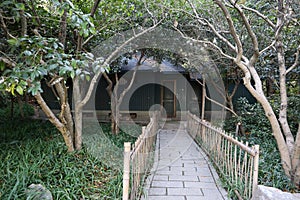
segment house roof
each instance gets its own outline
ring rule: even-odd
[[[175,65],[170,62],[169,61],[164,59],[161,63],[160,63],[152,58],[151,57],[149,58],[142,59],[141,64],[138,70],[143,71],[153,71],[157,72],[170,73],[177,72],[182,73],[186,72],[186,69],[180,65]],[[127,61],[126,63],[125,61],[125,57],[124,60],[122,67],[121,65],[122,70],[127,71],[133,70],[137,65],[139,57],[140,56],[134,56],[130,59],[126,59]]]

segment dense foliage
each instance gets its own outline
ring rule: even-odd
[[[93,156],[84,148],[80,151],[72,153],[66,154],[66,148],[63,141],[58,132],[48,121],[33,120],[31,119],[21,120],[18,114],[19,110],[15,109],[14,115],[19,119],[12,121],[8,118],[4,117],[10,109],[0,109],[0,115],[2,120],[0,123],[0,158],[1,162],[0,167],[0,199],[26,199],[26,195],[25,191],[29,185],[33,183],[37,184],[39,183],[43,185],[52,192],[54,199],[120,199],[122,192],[122,172],[111,168],[105,163]],[[136,137],[132,137],[122,132],[117,136],[112,136],[108,124],[102,124],[103,129],[107,137],[114,137],[110,140],[122,149],[124,141],[134,141]],[[131,128],[131,132],[139,133],[140,129]],[[32,111],[29,106],[26,107],[30,114]]]
[[[260,145],[259,173],[259,184],[278,188],[287,191],[294,192],[298,191],[285,174],[281,166],[280,156],[276,142],[272,134],[270,124],[262,108],[259,104],[249,104],[246,98],[240,98],[238,101],[236,106],[238,110],[239,117],[233,117],[226,121],[225,127],[226,131],[230,132],[234,134],[235,130],[235,125],[240,121],[245,131],[245,135],[239,135],[239,138],[244,141],[248,141],[250,146],[257,144]],[[297,125],[299,114],[300,109],[299,105],[300,101],[300,96],[295,96],[290,99],[289,103],[291,106],[289,112],[290,121],[293,125],[292,126]],[[273,104],[274,109],[278,111],[278,105]],[[275,96],[269,98],[272,103],[272,99],[277,97]]]

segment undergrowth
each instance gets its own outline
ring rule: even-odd
[[[246,134],[244,135],[240,135],[239,139],[244,141],[248,141],[250,146],[257,144],[260,145],[259,170],[258,182],[263,185],[278,188],[284,191],[295,192],[299,192],[289,179],[285,174],[282,167],[281,162],[280,156],[276,141],[272,133],[269,121],[268,121],[262,108],[259,104],[249,104],[246,98],[239,99],[237,108],[238,108],[239,117],[234,117],[226,121],[225,126],[225,130],[234,134],[235,130],[235,126],[238,122],[242,122],[243,127]],[[288,117],[293,131],[295,134],[295,125],[297,122],[299,115],[299,109],[300,97],[294,97],[290,99],[290,108],[291,108],[288,112]],[[273,103],[273,107],[275,111],[278,111],[278,105]],[[270,102],[275,102],[271,98]]]
[[[51,191],[54,198],[58,200],[67,199],[121,199],[122,191],[122,171],[112,168],[88,152],[87,148],[71,153],[67,153],[67,149],[63,141],[62,137],[50,122],[37,120],[28,119],[20,120],[16,118],[14,120],[1,118],[0,127],[0,195],[0,199],[26,199],[26,195],[25,191],[31,183],[41,184]],[[133,141],[136,139],[122,132],[117,136],[111,134],[107,124],[102,124],[102,128],[107,136],[117,145],[121,147],[126,140]],[[139,130],[134,129],[137,135]]]

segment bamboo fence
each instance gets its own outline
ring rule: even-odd
[[[223,176],[229,185],[233,188],[235,193],[239,199],[251,199],[252,195],[257,187],[258,181],[258,174],[259,152],[259,145],[249,146],[248,142],[238,141],[238,139],[232,136],[227,134],[222,130],[211,125],[210,123],[200,119],[196,116],[188,112],[187,119],[187,124],[188,132],[192,135],[194,135],[196,140],[212,161]]]
[[[146,177],[150,171],[152,166],[152,160],[154,156],[154,149],[158,128],[158,112],[154,112],[154,115],[152,116],[148,125],[142,128],[142,133],[131,147],[131,143],[124,143],[124,160],[123,183],[123,200],[133,199],[137,199],[141,196],[143,183]]]

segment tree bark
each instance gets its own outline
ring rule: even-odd
[[[117,73],[115,73],[115,79],[116,83],[114,87],[112,99],[112,115],[113,119],[112,124],[112,133],[114,134],[118,134],[119,132],[118,124],[117,124],[120,117],[120,111],[118,109],[118,102],[119,96],[118,98],[119,82],[119,78]]]
[[[72,139],[71,134],[68,129],[64,126],[64,124],[60,122],[60,120],[56,117],[52,111],[48,106],[44,100],[40,93],[38,93],[34,96],[41,108],[49,119],[50,122],[59,130],[62,135],[64,139],[64,141],[68,149],[68,152],[70,152],[74,151],[74,147]]]
[[[82,96],[80,90],[80,82],[79,77],[75,76],[73,80],[73,98],[75,106],[74,107],[74,114],[75,128],[74,141],[74,145],[76,150],[80,150],[82,147],[82,127],[83,123],[82,112],[83,106],[84,106],[81,101],[82,100]]]
[[[286,12],[284,6],[283,0],[278,0],[278,5],[277,22],[275,30],[276,33],[278,33],[276,38],[275,39],[276,41],[275,46],[277,51],[277,55],[279,71],[280,93],[280,103],[279,120],[283,132],[286,138],[286,142],[289,150],[290,155],[292,155],[294,143],[294,138],[291,132],[287,119],[287,106],[288,104],[286,82],[286,70],[284,50],[282,38],[282,34],[280,30],[281,28],[284,24],[284,13]]]
[[[292,160],[292,177],[291,177],[293,182],[295,183],[297,187],[300,187],[300,154],[300,123],[298,123],[298,129],[296,137],[293,155]]]
[[[136,75],[140,65],[141,65],[142,58],[145,56],[144,51],[142,51],[139,60],[138,60],[136,65],[132,76],[129,84],[122,92],[118,98],[117,92],[118,94],[119,81],[120,80],[116,79],[115,98],[116,96],[116,105],[115,112],[116,110],[115,121],[115,133],[118,134],[120,130],[119,128],[120,126],[120,116],[121,118],[120,111],[120,106],[126,94],[131,88],[135,79]]]
[[[107,88],[106,86],[106,91],[107,91],[111,101],[110,108],[111,106],[111,113],[110,117],[111,121],[111,129],[113,134],[115,130],[115,109],[116,105],[115,101],[116,101],[114,97],[113,96],[113,83],[110,79],[106,72],[104,72],[103,75],[106,80],[108,84]]]
[[[73,142],[74,140],[74,123],[72,117],[71,109],[69,104],[68,102],[68,98],[67,89],[64,83],[64,80],[62,80],[62,81],[56,84],[55,83],[55,88],[59,97],[60,101],[61,109],[60,118],[61,120],[65,125],[69,131],[71,135],[72,139]]]

